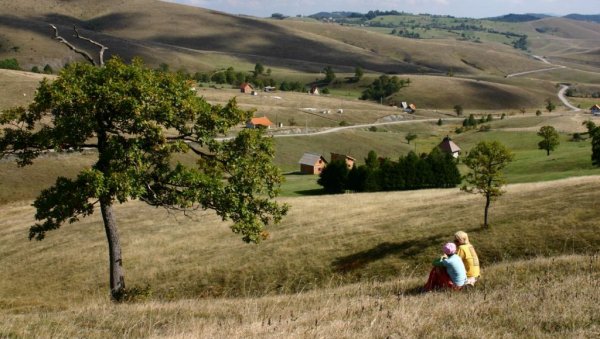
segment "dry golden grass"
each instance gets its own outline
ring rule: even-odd
[[[260,245],[243,245],[212,212],[195,212],[189,218],[133,202],[116,207],[122,237],[126,275],[129,286],[148,287],[139,297],[140,303],[117,306],[107,302],[106,244],[99,214],[50,233],[43,242],[27,242],[27,228],[33,221],[33,209],[26,203],[4,204],[0,216],[0,264],[4,277],[0,282],[0,334],[30,337],[93,337],[123,335],[135,337],[354,337],[416,336],[458,334],[470,328],[470,314],[477,320],[473,331],[479,336],[589,336],[598,332],[598,313],[591,310],[597,305],[598,257],[585,257],[597,252],[600,241],[598,229],[600,180],[598,176],[509,186],[507,194],[491,206],[491,230],[480,230],[483,199],[454,189],[294,198],[281,199],[293,206],[283,223],[270,229],[271,238]],[[440,245],[459,229],[467,230],[483,261],[484,279],[477,290],[470,293],[417,295],[417,290],[426,278],[430,260],[438,254]],[[547,259],[541,258],[567,254],[576,256]],[[523,259],[540,257],[533,261],[517,262]]]
[[[56,76],[49,75],[45,75],[28,72],[9,70],[0,69],[0,97],[0,110],[11,108],[20,105],[26,105],[33,100],[35,90],[44,78],[52,79]]]

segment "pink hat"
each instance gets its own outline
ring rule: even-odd
[[[445,254],[448,255],[454,254],[456,251],[456,246],[454,243],[450,242],[444,245],[442,249]]]

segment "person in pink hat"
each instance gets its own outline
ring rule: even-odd
[[[442,250],[444,254],[433,262],[433,268],[430,273],[428,280],[424,287],[424,291],[429,291],[448,288],[456,290],[459,290],[466,284],[467,280],[466,270],[462,260],[456,253],[457,248],[455,244],[450,242],[443,245]]]

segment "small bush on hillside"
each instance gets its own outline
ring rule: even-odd
[[[322,91],[323,94],[330,94],[330,90],[328,88],[324,88]]]
[[[487,132],[491,130],[491,126],[489,125],[481,125],[479,129],[480,132]]]
[[[501,120],[504,120],[506,118],[506,114],[504,113],[502,113],[501,118]]]
[[[371,126],[370,128],[369,126],[369,131],[373,132],[377,132],[378,128],[375,126]]]
[[[573,133],[571,141],[578,142],[582,141],[583,139],[580,133]]]
[[[37,73],[41,73],[41,72],[38,66],[34,66],[31,68],[31,72]]]
[[[0,60],[0,68],[3,69],[19,70],[21,69],[19,65],[17,60],[15,58],[12,58],[8,59]]]
[[[461,127],[459,127],[455,129],[455,133],[458,134],[460,134],[464,132],[463,128]]]
[[[537,115],[535,116],[541,116],[542,114],[543,113],[539,110],[537,110],[535,114]]]
[[[339,126],[349,126],[349,123],[347,121],[343,120],[339,122]]]
[[[54,72],[52,68],[49,64],[46,64],[43,69],[43,72],[46,74],[53,74]]]

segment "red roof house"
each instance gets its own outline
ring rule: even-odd
[[[265,128],[269,129],[273,124],[266,116],[262,117],[256,117],[249,120],[246,124],[246,128]]]

